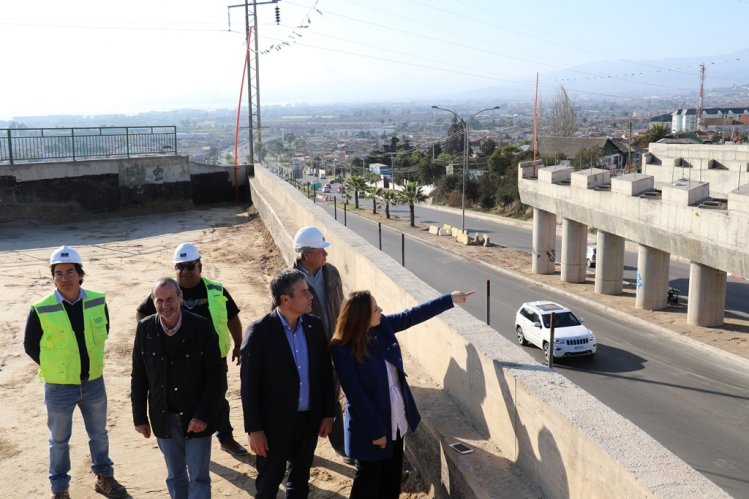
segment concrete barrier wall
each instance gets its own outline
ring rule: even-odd
[[[728,497],[723,491],[687,465],[626,419],[620,416],[559,374],[540,365],[521,349],[457,306],[434,319],[399,335],[403,350],[415,359],[437,385],[447,392],[480,433],[498,447],[504,457],[515,463],[540,485],[546,497],[630,498],[635,497]],[[255,177],[250,179],[252,200],[288,263],[294,259],[292,238],[297,229],[306,225],[318,225],[330,242],[329,261],[339,268],[346,290],[370,289],[386,312],[395,312],[430,299],[447,290],[433,290],[401,265],[343,226],[293,187],[256,164]],[[454,471],[444,469],[455,457],[445,455],[443,446],[428,443],[419,447],[417,466],[439,495],[474,497],[481,496],[471,487],[452,488],[444,478]],[[427,421],[424,428],[407,439],[407,447],[421,438],[434,439],[434,426]]]
[[[143,209],[153,204],[158,210],[191,208],[194,203],[207,203],[232,200],[236,197],[232,188],[233,168],[191,164],[186,156],[147,157],[12,165],[3,165],[0,169],[0,219],[37,218],[52,218],[63,211],[71,220],[77,216],[85,217],[92,213],[104,213],[127,209]],[[241,195],[240,199],[247,199],[246,167],[242,165],[238,174]]]

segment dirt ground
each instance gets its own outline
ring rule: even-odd
[[[36,375],[37,367],[23,352],[23,331],[30,304],[53,289],[47,263],[51,250],[64,243],[79,249],[87,274],[84,286],[107,293],[111,319],[111,332],[107,347],[106,379],[109,401],[110,448],[117,478],[126,486],[133,497],[165,497],[165,464],[153,438],[145,439],[133,430],[129,398],[130,360],[137,304],[149,293],[150,284],[159,277],[172,274],[171,256],[175,247],[182,242],[196,242],[202,253],[206,276],[223,282],[238,304],[243,326],[263,315],[269,309],[268,284],[271,276],[285,265],[265,227],[253,211],[234,207],[216,207],[209,209],[67,223],[41,224],[30,222],[17,226],[0,226],[0,309],[0,332],[6,346],[0,353],[0,498],[46,497],[49,491],[46,413],[43,403],[43,388]],[[533,277],[648,319],[672,330],[749,358],[749,322],[729,317],[724,329],[686,327],[686,307],[675,307],[659,313],[634,310],[634,289],[618,297],[601,297],[593,293],[592,278],[585,284],[561,284],[558,275]],[[220,450],[216,441],[213,446],[211,467],[214,497],[253,496],[255,471],[252,457],[237,459]],[[348,497],[354,469],[336,456],[326,440],[320,440],[312,473],[312,498]],[[76,414],[71,445],[72,471],[71,495],[75,498],[101,497],[94,493],[85,433],[80,416]],[[529,255],[497,247],[465,247],[443,236],[439,242],[446,249],[530,276]],[[228,393],[236,439],[246,443],[242,427],[238,366],[230,366]],[[378,215],[378,219],[416,237],[434,241],[425,227],[409,228],[407,220],[386,220]],[[410,498],[430,497],[419,491],[418,484],[408,484],[412,492],[401,495]]]
[[[115,474],[134,498],[167,498],[164,480],[167,471],[154,438],[145,439],[133,430],[129,394],[131,353],[136,307],[149,293],[151,283],[160,277],[173,274],[171,260],[174,249],[181,242],[196,242],[203,256],[204,275],[223,282],[241,309],[240,317],[244,326],[266,313],[270,306],[268,284],[272,275],[285,266],[267,230],[252,209],[249,213],[236,206],[71,223],[41,224],[28,223],[17,227],[0,226],[0,282],[2,286],[0,332],[6,346],[0,353],[0,498],[49,497],[46,411],[43,404],[43,385],[38,381],[36,365],[23,352],[23,332],[30,304],[54,289],[47,263],[52,250],[63,243],[75,247],[82,255],[86,277],[84,286],[107,293],[111,322],[105,374],[109,404],[110,453],[115,465]],[[254,492],[254,457],[235,458],[221,451],[214,438],[211,468],[213,497],[253,496]],[[326,439],[319,442],[312,474],[312,498],[348,497],[354,469],[336,456]],[[93,491],[94,478],[90,471],[87,443],[82,422],[76,411],[71,442],[72,478],[70,493],[73,498],[101,497]],[[230,366],[228,395],[236,440],[246,444],[241,415],[239,366]],[[420,493],[409,497],[426,497]]]

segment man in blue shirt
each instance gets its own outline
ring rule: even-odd
[[[327,437],[331,430],[335,412],[332,370],[327,340],[321,319],[310,314],[313,298],[303,273],[299,270],[287,269],[274,276],[270,286],[275,310],[248,326],[241,346],[241,395],[244,412],[245,430],[248,434],[250,447],[257,457],[256,498],[275,498],[289,462],[289,474],[286,484],[286,497],[307,497],[309,490],[309,476],[318,437]]]

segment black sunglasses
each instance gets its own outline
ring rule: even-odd
[[[175,270],[182,271],[182,270],[193,271],[201,263],[197,262],[191,262],[189,263],[179,263],[175,264]]]

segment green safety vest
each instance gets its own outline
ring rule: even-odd
[[[56,295],[53,293],[33,304],[41,325],[43,333],[40,342],[40,363],[39,376],[48,383],[77,385],[81,383],[81,364],[78,344],[64,305],[58,302]],[[86,295],[83,299],[84,338],[90,362],[89,369],[89,381],[103,376],[105,342],[108,335],[105,308],[105,294],[84,289]]]
[[[231,337],[228,325],[228,315],[226,306],[227,300],[223,293],[223,284],[203,277],[202,279],[206,287],[207,291],[208,306],[214,328],[218,335],[220,354],[222,358],[226,357],[229,351],[231,344]]]

